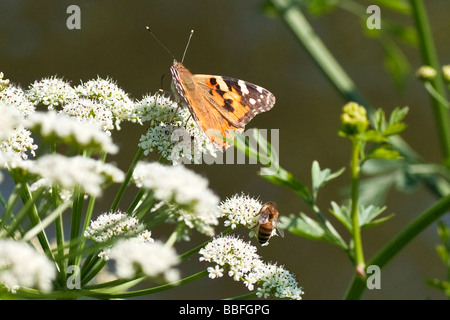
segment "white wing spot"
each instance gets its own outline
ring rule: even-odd
[[[252,98],[250,98],[249,101],[253,106],[256,102],[257,101]]]
[[[239,79],[238,83],[241,89],[241,92],[245,95],[249,94],[249,91],[244,81],[240,80]]]

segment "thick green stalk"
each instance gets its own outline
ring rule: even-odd
[[[430,225],[450,210],[450,194],[437,202],[417,217],[380,250],[367,262],[367,265],[376,265],[381,269],[409,243],[413,239]],[[359,299],[366,288],[366,284],[365,280],[355,275],[345,296],[345,299]]]
[[[438,58],[435,47],[431,30],[423,0],[410,0],[414,20],[419,37],[419,46],[421,50],[423,62],[424,65],[428,65],[436,70],[440,69]],[[450,167],[450,122],[449,111],[441,101],[435,95],[430,95],[435,116],[436,124],[444,160],[444,164],[448,167]],[[433,79],[430,82],[435,91],[442,97],[446,98],[446,94],[442,77],[438,76]]]
[[[356,271],[358,275],[363,276],[365,271],[365,265],[362,245],[361,232],[358,217],[358,202],[359,192],[360,170],[360,161],[359,157],[361,149],[360,142],[358,138],[352,138],[351,176],[351,202],[352,204],[351,209],[352,229],[352,233],[355,257]]]

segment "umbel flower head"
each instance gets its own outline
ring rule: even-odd
[[[248,228],[253,228],[257,223],[258,219],[258,215],[261,209],[262,205],[261,201],[253,198],[248,195],[242,193],[240,194],[236,194],[231,197],[220,203],[219,207],[226,219],[224,223],[225,227],[231,226],[232,229],[235,229],[238,225],[242,225]]]
[[[84,235],[87,238],[98,243],[105,242],[121,237],[129,238],[136,237],[140,239],[145,239],[153,243],[153,239],[150,237],[150,233],[140,221],[134,217],[120,211],[114,211],[116,212],[105,213],[101,214],[95,221],[91,221],[89,227],[85,230]]]
[[[339,133],[343,136],[348,137],[355,136],[362,133],[366,130],[369,125],[365,108],[355,102],[350,102],[343,106],[343,112],[341,115],[341,127]]]
[[[177,166],[167,166],[157,163],[151,163],[139,162],[136,167],[133,173],[133,180],[137,187],[147,189],[152,192],[153,197],[160,202],[159,206],[165,205],[170,211],[168,218],[170,221],[174,221],[184,227],[179,231],[186,237],[186,230],[194,228],[200,232],[212,236],[214,232],[213,226],[218,225],[218,219],[221,215],[218,209],[219,199],[208,187],[208,180],[181,165]],[[153,209],[158,211],[158,206]]]
[[[52,77],[39,80],[30,85],[27,92],[27,96],[35,105],[42,104],[48,108],[48,110],[53,110],[59,107],[68,102],[78,99],[78,95],[68,82],[65,81],[61,78],[57,78],[56,76],[52,76]]]
[[[36,251],[26,243],[7,239],[2,239],[0,242],[0,289],[3,285],[8,291],[15,293],[20,287],[34,288],[45,291],[50,291],[52,288],[52,282],[56,276],[56,269],[54,264],[43,254]]]
[[[24,169],[31,173],[43,178],[47,178],[49,183],[58,185],[66,189],[73,190],[77,186],[82,187],[86,194],[94,196],[99,196],[102,191],[102,185],[108,182],[120,182],[124,180],[124,175],[122,171],[110,164],[108,164],[92,159],[79,156],[71,157],[67,157],[57,154],[52,155],[45,155],[34,161],[28,161]]]
[[[179,280],[179,271],[173,267],[179,263],[178,256],[173,248],[166,246],[159,241],[151,242],[143,242],[136,239],[126,239],[118,241],[111,249],[109,255],[110,259],[115,261],[116,265],[115,273],[120,278],[130,278],[143,275],[154,278],[163,277],[164,281],[171,282]]]
[[[242,281],[247,288],[252,291],[256,288],[256,296],[266,298],[273,296],[277,298],[285,298],[301,300],[303,292],[302,287],[298,286],[296,278],[287,270],[283,266],[279,266],[262,261],[257,253],[256,247],[247,242],[233,236],[228,236],[216,238],[199,251],[200,256],[200,261],[207,261],[215,264],[214,267],[207,267],[211,279],[222,277],[225,272],[236,281]]]

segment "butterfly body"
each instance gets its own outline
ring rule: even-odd
[[[224,151],[230,146],[225,139],[218,136],[233,138],[231,131],[242,132],[249,121],[257,114],[271,109],[275,103],[275,97],[271,92],[257,85],[241,80],[229,77],[213,75],[193,74],[181,63],[175,59],[170,69],[172,76],[172,89],[178,101],[184,106],[188,108],[192,116],[202,130],[219,150]]]

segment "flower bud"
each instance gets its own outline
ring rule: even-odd
[[[420,80],[425,81],[429,81],[433,80],[436,76],[437,73],[435,69],[429,66],[425,66],[427,65],[421,67],[417,70],[416,75]]]
[[[364,132],[367,128],[369,124],[367,117],[365,108],[355,102],[348,102],[343,108],[343,112],[341,116],[341,133],[345,136],[353,136]]]

